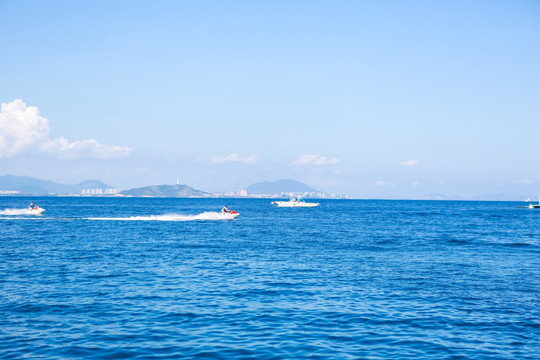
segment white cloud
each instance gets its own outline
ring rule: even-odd
[[[328,165],[337,164],[341,162],[341,160],[334,158],[330,159],[326,157],[316,154],[307,154],[303,155],[292,163],[292,165],[298,166],[307,165],[317,165],[315,166]]]
[[[49,139],[49,120],[41,116],[37,107],[33,106],[27,106],[21,99],[17,99],[9,103],[2,103],[0,115],[0,158],[7,157],[12,157],[25,152],[32,150],[62,158],[66,157],[71,158],[89,158],[102,159],[128,156],[133,149],[126,147],[111,145],[103,145],[92,139],[75,141],[71,143],[65,138]]]
[[[411,186],[415,187],[420,186],[420,183],[417,181],[413,181],[411,184]]]
[[[39,110],[35,107],[26,107],[26,105],[22,100],[18,99],[10,103],[2,103],[0,115],[0,157],[10,157],[22,152],[26,148],[47,139],[49,131],[49,121],[39,115]]]
[[[252,164],[257,162],[258,160],[256,156],[242,157],[237,153],[232,153],[232,154],[225,156],[215,156],[210,160],[214,163],[235,163],[233,162],[241,163]]]
[[[75,158],[82,158],[105,159],[129,156],[133,149],[131,148],[113,145],[107,145],[99,144],[96,140],[92,139],[75,141],[71,143],[64,137],[60,137],[60,138],[52,140],[42,144],[40,148],[46,152],[56,153],[62,157]]]
[[[401,165],[406,167],[410,167],[415,166],[418,164],[418,160],[408,160],[401,162]]]
[[[379,186],[394,186],[394,184],[393,183],[381,180],[380,180],[376,182],[376,185]]]

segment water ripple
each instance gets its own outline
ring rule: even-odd
[[[540,234],[537,218],[505,203],[429,202],[347,201],[321,202],[321,210],[280,212],[259,200],[233,200],[229,204],[243,213],[236,221],[154,221],[153,213],[165,220],[174,208],[186,214],[203,214],[221,206],[216,199],[76,199],[48,198],[40,201],[48,210],[40,217],[1,215],[0,298],[0,359],[36,358],[135,359],[357,359],[418,358],[441,359],[535,359],[540,339],[539,268],[538,253]],[[122,219],[136,218],[140,221],[97,221],[71,217],[70,210],[73,206],[95,218]],[[16,196],[6,206],[16,209]]]

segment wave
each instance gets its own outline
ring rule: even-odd
[[[14,216],[17,215],[30,215],[32,216],[41,215],[41,214],[31,210],[29,208],[15,209],[8,209],[2,210],[0,211],[0,215]]]
[[[229,215],[228,214],[224,215],[218,212],[206,212],[195,215],[169,214],[159,215],[140,216],[122,217],[101,217],[87,218],[87,220],[114,221],[185,221],[208,220],[227,220],[234,219],[234,217]]]

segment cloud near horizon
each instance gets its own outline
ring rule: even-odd
[[[341,160],[334,158],[330,159],[324,156],[323,156],[316,154],[306,154],[304,155],[303,155],[292,163],[293,166],[312,165],[318,166],[327,165],[331,165],[341,163]]]
[[[36,150],[42,153],[63,158],[76,158],[109,159],[129,156],[133,149],[128,147],[112,145],[105,145],[98,143],[95,139],[79,140],[70,143],[66,138],[62,137],[55,139],[49,139],[49,120],[41,116],[38,108],[34,106],[27,106],[21,99],[17,99],[9,103],[2,103],[0,114],[0,158],[17,156],[31,150]]]
[[[227,163],[238,163],[253,164],[258,162],[257,156],[242,157],[237,153],[233,153],[225,156],[214,156],[211,160],[212,163],[216,163],[220,164]]]
[[[418,165],[418,160],[407,160],[402,162],[401,161],[401,165],[406,167],[410,167]]]

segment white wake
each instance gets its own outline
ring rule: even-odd
[[[0,211],[0,215],[14,216],[23,215],[29,215],[33,216],[37,215],[41,215],[41,214],[35,211],[33,211],[28,208],[24,208],[20,209],[7,209]]]
[[[87,220],[116,221],[185,221],[208,220],[229,220],[234,218],[233,216],[226,214],[222,214],[218,212],[205,212],[200,214],[194,215],[168,214],[160,215],[139,216],[123,217],[97,217],[87,218]]]

